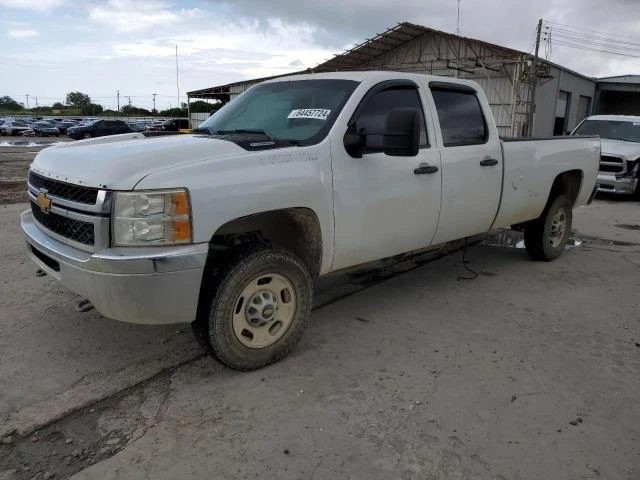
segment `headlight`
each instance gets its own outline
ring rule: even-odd
[[[192,238],[190,205],[188,193],[184,188],[177,190],[128,192],[116,192],[113,210],[112,244],[116,246],[171,245],[192,243]]]

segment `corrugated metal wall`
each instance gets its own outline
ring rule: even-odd
[[[210,117],[210,113],[203,112],[201,113],[191,113],[190,123],[191,127],[192,128],[196,128],[205,120]]]
[[[504,50],[492,49],[484,44],[436,34],[427,34],[412,41],[365,64],[361,65],[360,69],[378,69],[403,71],[474,80],[480,84],[486,94],[494,115],[500,135],[507,137],[521,135],[526,119],[529,97],[527,84],[521,81],[521,75],[523,58],[518,52],[506,54]]]

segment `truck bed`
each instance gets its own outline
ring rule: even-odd
[[[596,136],[592,137],[514,138],[501,140],[503,158],[504,162],[502,199],[492,228],[502,228],[538,218],[545,207],[551,188],[558,175],[568,171],[573,171],[581,177],[580,187],[574,202],[574,207],[586,205],[595,187],[600,158],[600,138]]]

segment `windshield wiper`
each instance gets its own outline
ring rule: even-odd
[[[211,131],[207,128],[196,128],[191,130],[191,133],[195,133],[197,134],[202,133],[206,134],[211,135]]]
[[[266,137],[270,140],[273,138],[264,130],[260,129],[234,129],[232,130],[217,130],[212,133],[221,135],[230,134],[257,134],[262,135]]]

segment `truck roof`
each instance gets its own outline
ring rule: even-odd
[[[622,115],[594,115],[596,116],[591,116],[586,120],[616,121],[629,122],[640,122],[640,116]]]
[[[452,83],[469,86],[480,91],[480,86],[474,81],[455,78],[404,72],[390,71],[339,71],[337,72],[332,72],[292,75],[284,77],[280,77],[268,80],[262,83],[304,80],[322,79],[351,80],[359,82],[363,82],[367,80],[380,81],[399,79],[409,79],[417,81],[428,81]]]

